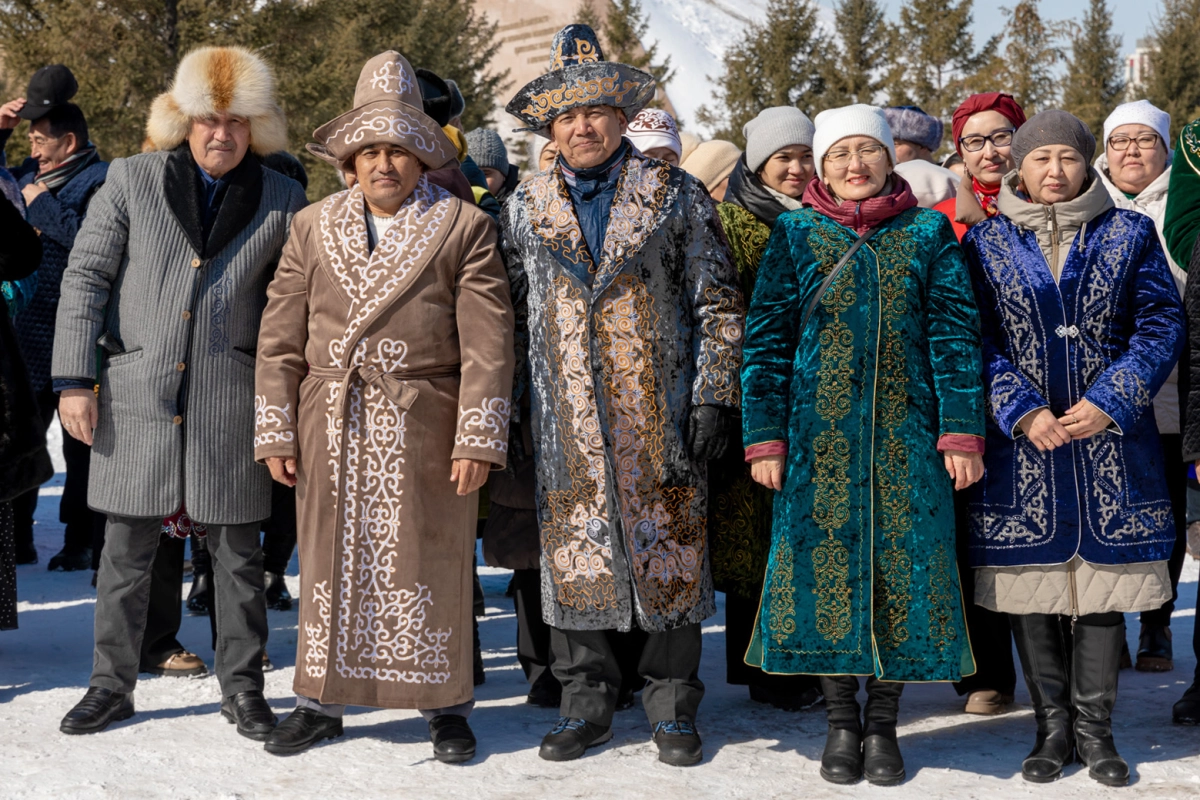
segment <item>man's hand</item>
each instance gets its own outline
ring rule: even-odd
[[[1032,443],[1041,451],[1051,451],[1060,446],[1067,444],[1072,438],[1071,434],[1061,423],[1048,408],[1041,408],[1030,412],[1020,419],[1018,425]]]
[[[95,392],[91,389],[78,388],[65,390],[60,395],[58,410],[60,420],[65,431],[73,437],[89,446],[93,445],[93,432],[98,422],[98,404]]]
[[[453,459],[452,464],[452,472],[449,481],[458,483],[457,494],[461,496],[465,496],[480,489],[486,481],[491,467],[490,463],[484,461],[471,459]]]
[[[1079,440],[1086,439],[1106,429],[1112,424],[1113,420],[1106,414],[1087,400],[1083,399],[1065,412],[1063,417],[1057,421],[1062,424],[1073,440]]]
[[[22,195],[25,201],[26,207],[30,206],[37,197],[49,190],[44,182],[33,182],[22,188]]]
[[[760,456],[751,460],[751,476],[754,481],[768,488],[778,491],[782,491],[784,465],[786,456],[781,455]]]
[[[18,114],[23,108],[26,103],[26,99],[22,97],[10,101],[0,107],[0,129],[14,129],[22,121]]]
[[[950,477],[954,482],[954,489],[960,491],[975,483],[983,476],[984,470],[982,455],[975,453],[957,450],[947,450],[943,453],[945,466]]]
[[[267,457],[266,463],[274,480],[286,486],[293,487],[297,484],[297,480],[296,473],[297,463],[295,458],[273,457]]]

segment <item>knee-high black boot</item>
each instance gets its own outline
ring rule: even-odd
[[[209,552],[206,538],[191,534],[193,581],[185,604],[192,615],[211,615],[212,601],[210,590],[212,584],[211,571],[211,557]]]
[[[1114,786],[1127,785],[1129,777],[1128,764],[1116,751],[1112,736],[1111,715],[1116,700],[1121,646],[1124,639],[1124,625],[1122,616],[1115,612],[1111,614],[1098,614],[1079,618],[1075,624],[1072,693],[1076,716],[1074,730],[1079,760],[1088,766],[1090,777],[1105,785]]]
[[[839,784],[853,783],[861,778],[863,769],[862,742],[862,725],[857,695],[859,684],[856,676],[822,676],[819,681],[826,700],[826,709],[828,728],[827,739],[821,761],[820,774],[827,781]]]
[[[905,684],[897,682],[880,681],[873,676],[868,678],[866,686],[868,697],[864,712],[863,774],[871,784],[888,786],[901,783],[906,777],[903,760],[898,746],[896,730],[899,700]]]
[[[1010,619],[1021,665],[1034,707],[1037,730],[1035,746],[1022,764],[1022,775],[1026,781],[1045,783],[1061,778],[1063,766],[1073,758],[1074,738],[1072,730],[1071,685],[1062,621],[1058,615],[1034,614],[1014,615]]]

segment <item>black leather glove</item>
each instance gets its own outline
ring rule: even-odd
[[[731,431],[731,417],[725,408],[709,405],[698,405],[691,409],[686,434],[687,444],[693,460],[701,463],[721,458],[728,450],[732,436]]]

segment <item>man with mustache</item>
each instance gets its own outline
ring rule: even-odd
[[[89,506],[107,515],[106,539],[97,577],[94,665],[87,694],[64,718],[59,729],[68,734],[95,733],[134,714],[133,696],[148,608],[153,565],[163,519],[183,511],[206,529],[214,566],[217,640],[215,668],[222,692],[221,713],[245,737],[264,740],[277,722],[263,696],[263,654],[268,632],[259,526],[270,513],[270,473],[254,461],[254,362],[265,291],[295,213],[306,205],[298,183],[262,166],[258,158],[286,147],[286,121],[277,103],[272,71],[257,55],[240,48],[200,48],[181,60],[172,87],[152,103],[146,133],[157,151],[115,160],[81,230],[63,280],[52,368],[64,431],[92,448]],[[103,357],[97,370],[97,345]]]

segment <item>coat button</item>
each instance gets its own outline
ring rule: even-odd
[[[201,259],[197,258],[194,258],[191,263],[192,268],[199,268],[201,265]]]
[[[184,310],[182,313],[182,318],[185,320],[190,320],[193,314],[188,310]]]
[[[179,415],[173,416],[173,423],[176,425],[180,425],[183,421],[183,417]]]
[[[176,370],[180,372],[184,371],[186,368],[186,364],[183,362],[179,362],[176,366]]]

